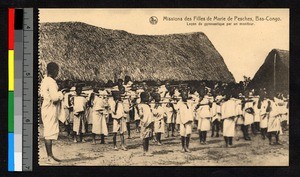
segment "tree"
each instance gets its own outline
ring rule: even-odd
[[[248,85],[251,81],[251,78],[244,75],[243,78],[244,79],[243,82],[244,89],[246,89]]]

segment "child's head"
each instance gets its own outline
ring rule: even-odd
[[[150,96],[148,92],[142,92],[140,96],[141,98],[141,102],[145,103],[149,102],[149,98]]]
[[[136,91],[137,89],[137,87],[134,83],[131,87],[132,92],[133,91]]]
[[[73,81],[71,80],[66,80],[66,85],[68,89],[72,89],[71,88],[73,85]]]
[[[108,80],[106,84],[107,87],[113,87],[114,84],[112,80]]]
[[[94,86],[93,91],[94,93],[98,93],[99,92],[99,88],[95,87]]]
[[[275,93],[273,91],[269,91],[267,95],[267,98],[273,100],[275,96]]]
[[[120,92],[119,91],[116,91],[112,92],[113,99],[116,101],[119,101],[121,99]]]
[[[155,103],[159,103],[161,101],[161,97],[160,94],[156,93],[154,94],[153,95],[153,96]]]
[[[119,86],[123,85],[123,80],[122,79],[118,79],[117,83]]]
[[[82,93],[82,85],[80,84],[78,84],[75,89],[76,94],[79,95]]]
[[[191,94],[194,94],[196,91],[195,87],[191,86],[193,87],[189,87],[191,88],[189,89]]]
[[[119,86],[119,90],[120,94],[125,94],[125,87],[123,86]]]
[[[181,97],[183,102],[186,102],[188,97],[188,93],[185,91],[181,91]]]
[[[55,62],[51,62],[47,64],[47,74],[48,76],[53,78],[54,80],[57,76],[59,71],[59,67]]]
[[[124,83],[127,84],[130,80],[131,82],[131,77],[127,75],[126,75],[124,79]]]

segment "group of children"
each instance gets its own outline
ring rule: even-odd
[[[130,122],[134,121],[136,125],[136,132],[140,134],[145,155],[152,155],[148,153],[149,147],[149,142],[152,138],[158,145],[162,145],[162,133],[169,137],[170,131],[172,137],[177,130],[181,137],[182,152],[190,152],[189,147],[191,134],[195,128],[199,135],[200,144],[207,144],[207,132],[211,130],[211,137],[215,136],[220,137],[219,131],[222,130],[226,147],[232,147],[234,136],[238,141],[241,131],[245,140],[251,140],[249,133],[249,127],[254,134],[261,133],[262,138],[268,137],[270,144],[280,144],[278,135],[282,133],[282,128],[286,129],[288,122],[288,96],[286,99],[281,93],[274,96],[266,93],[259,95],[254,95],[251,91],[245,96],[241,93],[232,92],[230,93],[214,93],[209,87],[200,93],[194,90],[188,90],[170,89],[168,85],[162,85],[149,92],[146,85],[138,88],[130,81],[119,81],[117,86],[105,89],[96,87],[92,91],[83,93],[82,86],[78,85],[75,87],[75,91],[63,92],[64,96],[60,113],[60,119],[68,128],[74,132],[74,142],[83,141],[82,135],[86,132],[87,124],[92,124],[92,130],[93,144],[96,144],[96,135],[100,135],[101,139],[101,144],[105,144],[105,137],[108,136],[108,123],[112,120],[113,145],[115,150],[118,150],[117,141],[117,135],[120,135],[121,149],[127,151],[124,134],[128,132],[128,139],[130,139]],[[272,143],[272,139],[275,135],[276,142]]]

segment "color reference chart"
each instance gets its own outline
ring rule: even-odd
[[[8,69],[9,74],[8,82],[9,80],[8,117],[8,171],[32,171],[32,149],[33,151],[32,137],[33,127],[32,122],[33,118],[32,116],[33,82],[33,41],[33,9],[29,8],[21,9],[9,8],[8,13],[8,44],[9,48],[8,55]]]

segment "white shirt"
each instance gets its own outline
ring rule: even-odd
[[[103,111],[104,109],[104,102],[103,98],[97,97],[99,96],[95,96],[94,98],[93,105],[93,110],[96,111]]]
[[[40,88],[40,93],[44,100],[43,99],[43,104],[52,102],[50,103],[56,102],[63,99],[63,95],[61,91],[58,91],[58,86],[56,82],[53,78],[47,76],[42,80]]]
[[[200,103],[200,104],[204,104],[206,105],[201,105],[197,110],[197,116],[200,118],[206,118],[211,117],[210,108],[208,104],[211,101],[208,99],[211,99],[207,96],[206,95]]]
[[[122,102],[118,101],[119,102],[116,102],[113,104],[111,110],[112,108],[112,118],[119,119],[123,117],[124,113],[124,108]],[[116,113],[115,111],[116,105],[117,107]]]
[[[82,112],[86,110],[87,99],[85,97],[81,96],[75,96],[74,99],[74,108],[73,106],[74,113],[77,113]]]
[[[180,121],[183,125],[184,124],[190,121],[193,121],[193,114],[194,116],[193,112],[194,110],[192,106],[193,105],[191,105],[187,103],[181,102],[177,104],[178,108],[180,115],[179,113]]]
[[[139,113],[139,114],[141,118],[141,125],[145,127],[147,127],[150,123],[154,121],[153,119],[153,115],[151,109],[149,105],[142,103],[138,105]]]
[[[237,115],[236,112],[236,108],[235,99],[232,98],[222,104],[222,119],[223,119],[235,116]]]

